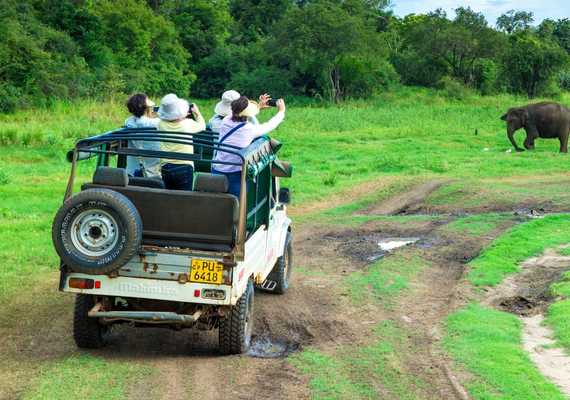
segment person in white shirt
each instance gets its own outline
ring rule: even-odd
[[[197,105],[193,104],[191,108],[187,100],[179,98],[174,94],[168,94],[162,98],[158,114],[160,121],[157,127],[159,131],[179,132],[192,134],[204,131],[206,127],[205,121],[199,110]],[[161,170],[166,189],[181,190],[192,190],[193,176],[194,169],[193,161],[185,160],[166,159],[162,161],[162,166]],[[161,142],[161,150],[164,151],[193,154],[193,146],[185,144]]]
[[[232,114],[224,118],[221,125],[219,142],[224,144],[236,146],[240,148],[246,148],[255,138],[265,135],[278,127],[280,123],[284,120],[286,107],[283,98],[276,101],[277,113],[268,122],[261,124],[254,124],[247,119],[254,117],[259,113],[260,106],[253,102],[249,101],[248,97],[242,96],[231,103]],[[228,192],[239,198],[241,185],[241,166],[216,163],[216,161],[231,162],[239,163],[241,160],[238,156],[221,151],[217,151],[214,157],[212,167],[212,173],[217,174],[223,174],[228,178],[229,186]],[[264,104],[260,105],[264,108]]]
[[[127,119],[124,124],[124,128],[147,128],[156,129],[160,120],[154,116],[153,108],[155,103],[150,100],[146,94],[142,93],[137,93],[129,98],[126,105],[132,116]],[[127,173],[132,176],[160,177],[160,160],[155,158],[127,156]],[[150,150],[159,150],[161,145],[157,142],[131,140],[128,145],[131,148]]]

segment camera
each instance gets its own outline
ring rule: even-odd
[[[267,103],[268,106],[271,107],[276,107],[277,99],[270,99]]]
[[[190,103],[189,106],[189,110],[186,118],[191,119],[195,119],[194,115],[192,111],[193,106],[194,108],[194,103]]]

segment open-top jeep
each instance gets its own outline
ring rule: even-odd
[[[222,354],[244,353],[249,347],[252,334],[254,286],[280,294],[287,290],[292,266],[291,220],[285,214],[290,192],[279,187],[279,177],[291,176],[291,167],[276,158],[279,142],[262,137],[244,149],[220,143],[211,131],[192,135],[144,129],[120,129],[78,141],[68,156],[72,166],[64,201],[55,218],[52,230],[53,243],[61,261],[60,290],[76,294],[73,333],[76,344],[84,349],[104,346],[112,324],[127,323],[137,326],[158,326],[174,328],[219,329],[219,347]],[[160,177],[131,177],[126,172],[127,157],[193,161],[196,170],[193,191],[166,190]],[[242,169],[240,199],[229,193],[226,176],[210,174],[213,152],[227,152],[238,156]],[[78,193],[73,195],[78,162],[97,157],[97,166],[92,181],[82,184]],[[133,141],[188,144],[194,146],[194,154],[163,151],[156,145],[151,149],[132,146]]]

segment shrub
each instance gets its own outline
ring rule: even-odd
[[[438,86],[444,96],[451,99],[459,100],[463,100],[472,96],[473,96],[473,91],[457,80],[450,77],[443,77]]]
[[[558,86],[562,89],[568,91],[570,91],[570,69],[569,69],[561,71],[557,76],[557,78]]]

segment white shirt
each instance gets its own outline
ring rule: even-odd
[[[142,163],[147,174],[147,176],[160,176],[160,159],[155,158],[127,156],[127,173],[130,175],[134,175],[135,170],[140,169]],[[150,118],[146,116],[137,117],[135,116],[131,116],[125,121],[124,126],[127,128],[157,128],[159,122],[159,118]],[[160,143],[157,142],[130,140],[128,145],[131,148],[150,150],[160,150]]]
[[[235,146],[241,148],[246,148],[255,139],[268,133],[276,128],[284,119],[285,113],[280,111],[267,122],[262,124],[254,124],[248,121],[245,125],[236,131],[222,143]],[[220,140],[230,131],[235,127],[243,123],[232,120],[230,115],[223,119],[219,134]],[[241,163],[241,160],[239,156],[231,154],[221,151],[217,151],[215,156],[214,161],[220,161]],[[220,172],[228,173],[241,171],[241,166],[220,164],[213,164],[213,168]]]

